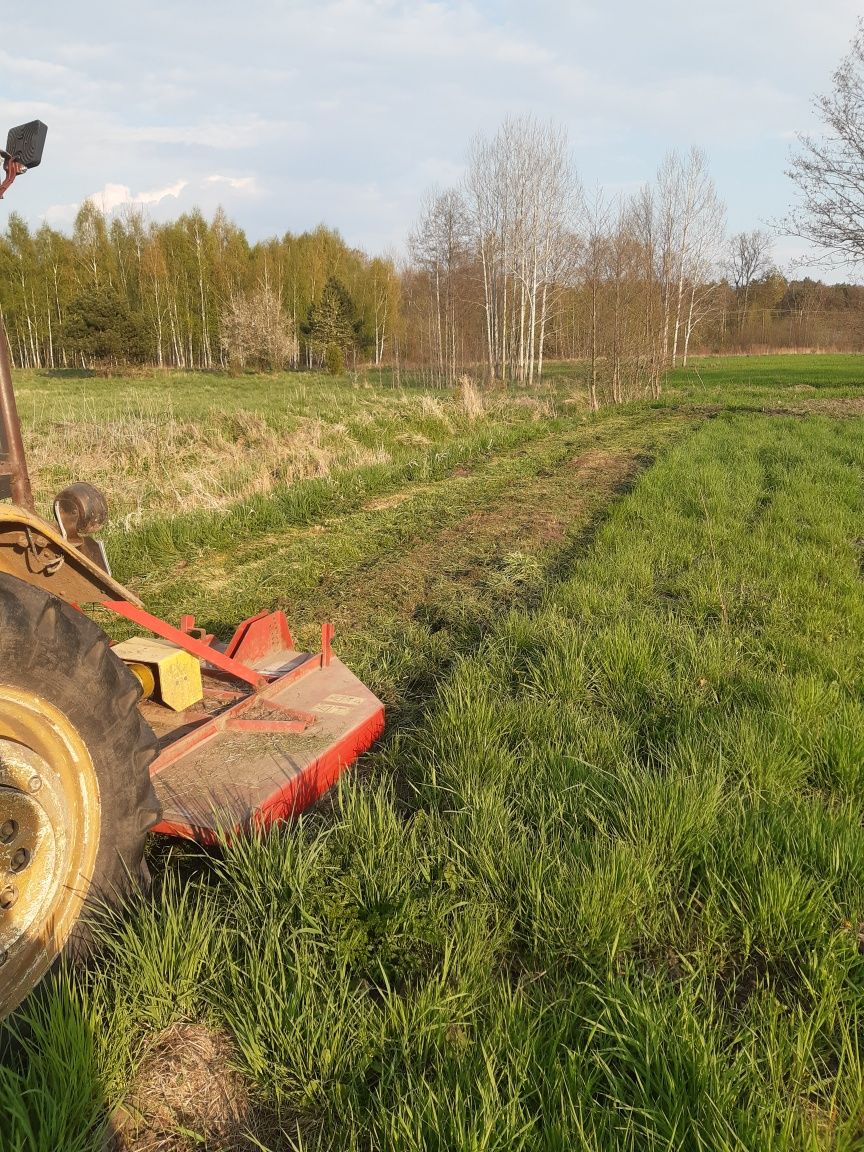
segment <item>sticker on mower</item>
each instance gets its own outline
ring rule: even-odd
[[[337,715],[348,715],[352,709],[363,703],[364,698],[333,693],[327,697],[321,702],[315,706],[315,711]]]

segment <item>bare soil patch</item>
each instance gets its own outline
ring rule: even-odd
[[[813,414],[825,415],[840,418],[849,418],[864,415],[864,397],[852,397],[850,398],[815,398],[779,408],[772,408],[764,410],[770,414],[806,415]]]
[[[592,449],[546,473],[521,480],[432,537],[417,543],[396,559],[389,557],[365,573],[362,588],[352,582],[336,591],[330,615],[338,625],[350,628],[366,588],[376,588],[376,603],[388,603],[407,616],[415,614],[422,603],[441,596],[447,600],[476,594],[503,560],[515,554],[536,555],[562,547],[574,527],[581,525],[593,507],[604,506],[637,475],[647,462],[633,451]]]

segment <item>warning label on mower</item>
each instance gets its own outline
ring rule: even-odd
[[[359,697],[343,695],[335,693],[328,696],[316,706],[316,711],[328,714],[343,715],[349,714],[352,709],[363,703],[363,699]]]

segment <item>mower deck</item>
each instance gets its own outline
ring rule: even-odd
[[[184,618],[178,630],[130,605],[109,607],[201,657],[204,701],[177,714],[148,701],[140,709],[160,740],[160,751],[150,770],[164,814],[154,831],[211,844],[222,836],[284,820],[304,810],[332,786],[342,770],[354,762],[384,731],[384,705],[330,652],[331,626],[323,625],[321,653],[296,652],[283,613],[264,614],[244,622],[224,650],[199,632],[191,618]]]

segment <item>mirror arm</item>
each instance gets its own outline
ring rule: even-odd
[[[26,171],[26,167],[20,162],[15,160],[7,154],[3,153],[4,157],[3,166],[5,177],[0,185],[0,200],[2,198],[17,176]]]

